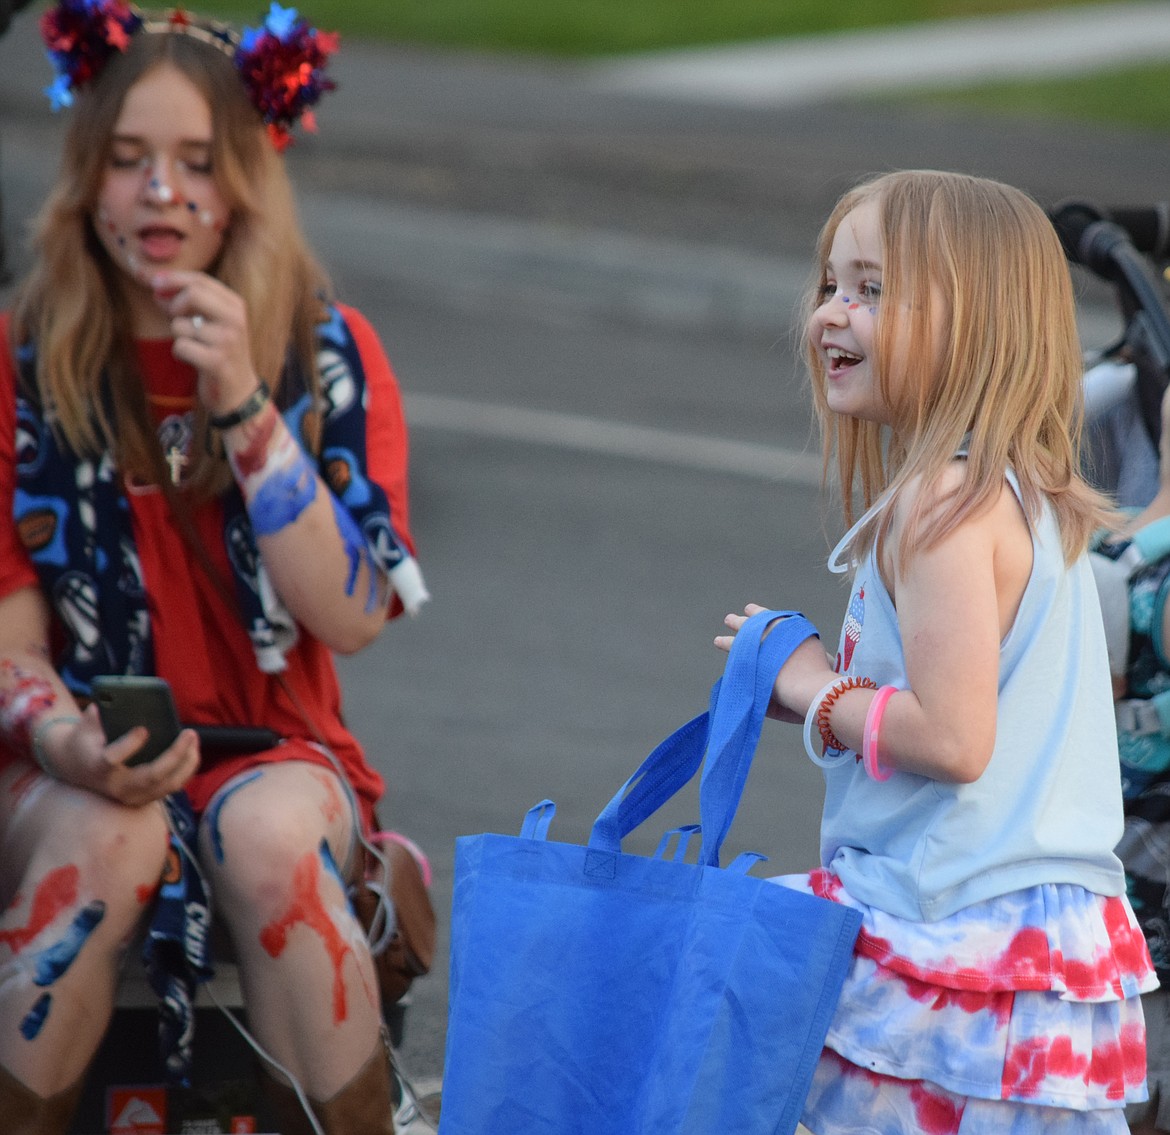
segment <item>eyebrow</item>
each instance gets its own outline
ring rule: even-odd
[[[851,270],[864,272],[871,271],[882,271],[882,265],[878,262],[866,260],[854,260],[848,262],[844,267]],[[833,268],[834,266],[831,261],[827,260],[825,264],[826,269]]]
[[[112,134],[111,143],[136,146],[147,146],[147,140],[142,136],[130,134]],[[177,148],[184,149],[195,149],[210,150],[213,145],[212,139],[190,139],[179,139]]]

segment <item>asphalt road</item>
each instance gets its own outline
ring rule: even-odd
[[[446,993],[446,925],[456,836],[517,829],[525,809],[547,795],[559,804],[553,837],[581,841],[604,803],[656,742],[703,707],[721,661],[711,644],[723,614],[750,599],[803,610],[834,639],[846,590],[822,568],[838,526],[818,488],[808,406],[792,353],[791,318],[817,227],[840,191],[867,171],[935,165],[1005,178],[1046,202],[1081,194],[1110,204],[1165,199],[1165,136],[984,120],[866,100],[767,110],[620,95],[589,67],[351,45],[336,59],[341,88],[320,111],[321,132],[289,153],[308,230],[345,298],[365,310],[381,333],[407,395],[412,431],[412,521],[434,600],[416,621],[399,620],[361,657],[341,661],[350,721],[391,785],[383,818],[421,842],[433,861],[443,934],[436,972],[417,984],[402,1054],[410,1071],[426,1079],[441,1075]],[[59,127],[38,91],[49,77],[25,20],[0,45],[0,177],[15,268],[27,262],[20,231],[50,182]],[[793,728],[768,728],[727,848],[764,851],[777,871],[813,865],[821,783]],[[1105,289],[1084,281],[1085,340],[1103,342],[1114,323]],[[662,828],[695,816],[690,796],[629,847],[649,851]]]

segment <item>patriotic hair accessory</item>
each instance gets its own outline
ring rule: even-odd
[[[334,89],[336,84],[324,74],[328,59],[338,48],[338,35],[317,30],[292,8],[284,8],[274,1],[261,25],[236,34],[228,25],[197,18],[180,8],[163,13],[143,13],[125,0],[61,0],[41,17],[41,31],[57,76],[46,90],[54,110],[73,104],[73,93],[97,77],[115,52],[127,50],[132,36],[140,32],[183,34],[219,48],[233,60],[249,98],[260,115],[277,150],[283,150],[291,140],[293,127],[299,122],[306,130],[315,131],[316,123],[312,108],[324,92]]]

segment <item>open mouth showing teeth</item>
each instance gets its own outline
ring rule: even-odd
[[[840,369],[858,364],[862,361],[861,357],[835,347],[826,348],[826,353],[831,365],[834,369]]]

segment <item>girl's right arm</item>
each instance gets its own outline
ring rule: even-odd
[[[107,746],[95,704],[82,711],[51,664],[48,646],[49,611],[42,595],[35,587],[21,587],[0,599],[0,736],[11,751],[40,765],[45,774],[132,806],[147,804],[181,788],[199,765],[198,742],[193,731],[185,729],[172,747],[151,764],[128,768],[124,763],[145,741],[145,733],[138,728]]]

